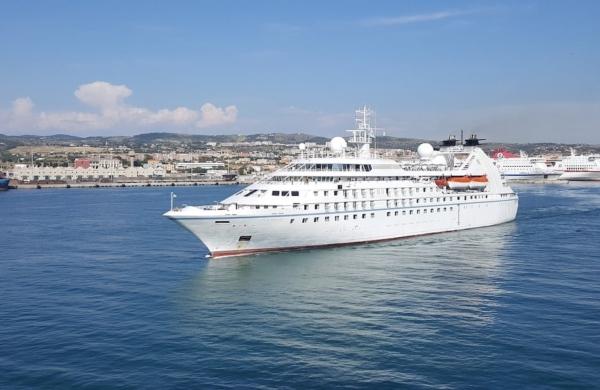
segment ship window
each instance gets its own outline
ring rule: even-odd
[[[423,212],[425,215],[427,213],[427,209],[424,209]]]
[[[320,217],[314,217],[313,222],[318,222],[319,218]]]
[[[335,216],[334,219],[335,221],[339,221],[339,216]]]
[[[394,214],[396,216],[398,216],[398,211],[395,211]]]
[[[426,192],[427,189],[425,188],[423,188],[423,192]]]
[[[255,189],[253,190],[252,190],[245,195],[243,196],[247,197],[255,193],[256,192],[258,191]]]
[[[251,236],[240,236],[238,241],[243,242],[247,242],[251,240]]]
[[[344,220],[348,220],[349,216],[348,215],[344,215]]]
[[[264,205],[263,208],[266,209],[268,208],[268,205]]]
[[[226,224],[230,223],[230,221],[224,220],[218,220],[214,222],[217,224]]]
[[[338,191],[336,190],[337,191],[333,191],[333,195],[336,196],[338,195]]]
[[[439,208],[437,208],[437,212],[440,212],[442,210]]]
[[[281,195],[284,196],[289,196],[289,191],[282,191]]]
[[[302,223],[306,223],[308,220],[308,218],[303,218],[302,221]]]
[[[387,217],[391,216],[391,212],[388,211],[386,214],[386,216],[389,216]]]
[[[420,214],[420,210],[416,210],[418,211],[415,213]]]
[[[362,219],[365,219],[366,218],[366,214],[362,214]]]
[[[410,210],[410,215],[414,214],[413,213],[413,210]]]
[[[324,191],[324,196],[328,196],[328,191]]]
[[[357,217],[357,214],[354,214],[353,217],[353,219],[357,219],[358,215]]]
[[[291,194],[293,196],[299,196],[299,192],[297,191],[292,191]]]
[[[258,209],[260,208],[260,205],[256,205],[255,208]]]
[[[293,217],[291,220],[290,218],[290,224],[294,222],[294,221]]]
[[[434,209],[433,208],[429,210],[431,211],[429,212],[434,213]]]
[[[371,213],[370,215],[372,219],[373,218],[375,217],[375,213]]]
[[[315,204],[314,207],[315,210],[319,209],[319,204]]]
[[[272,191],[272,196],[279,196],[280,194],[280,192],[278,191]]]
[[[402,215],[406,215],[406,211],[404,209],[402,212]]]
[[[314,196],[318,196],[318,191],[314,191]]]
[[[324,221],[327,222],[331,219],[329,218],[331,217],[327,216],[325,218],[324,216]]]
[[[450,211],[454,210],[453,209],[453,207],[450,207]]]
[[[308,210],[309,205],[305,204],[304,206],[304,210]]]

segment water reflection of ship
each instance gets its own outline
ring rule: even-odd
[[[354,326],[355,332],[360,332],[353,323],[376,321],[409,321],[414,327],[414,317],[436,321],[440,319],[458,321],[463,325],[474,326],[486,325],[494,321],[497,298],[503,293],[499,283],[505,270],[502,264],[507,238],[513,236],[516,224],[510,223],[486,228],[396,241],[383,244],[301,252],[275,253],[259,257],[248,256],[205,262],[203,269],[180,290],[181,314],[198,326],[222,326],[214,323],[203,314],[216,302],[224,302],[240,316],[255,316],[260,312],[264,323],[287,321],[293,318],[308,326],[314,321],[330,326],[337,322],[339,326]],[[240,318],[241,323],[249,318]]]

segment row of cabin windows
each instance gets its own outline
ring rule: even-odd
[[[350,207],[357,208],[359,204],[365,209],[369,205],[371,209],[375,207],[375,202],[373,201],[368,202],[364,201],[362,202],[350,202],[336,203],[312,204],[313,209],[318,210],[322,204],[326,210],[332,206],[336,211],[342,208],[347,209]],[[416,204],[422,203],[427,203],[427,200],[429,199],[429,203],[436,203],[449,201],[453,201],[455,197],[437,197],[437,198],[418,198],[414,199]],[[401,201],[397,200],[386,200],[386,207],[397,207],[401,205],[406,206],[406,199]],[[488,198],[488,194],[484,195],[471,195],[469,199],[479,199]],[[304,204],[304,210],[308,210],[311,206],[310,204]],[[457,195],[456,200],[460,202],[461,197]],[[462,198],[467,201],[467,195]]]
[[[354,176],[350,177],[312,176],[300,176],[296,177],[286,176],[273,176],[268,178],[269,181],[284,182],[302,182],[306,183],[311,182],[337,182],[335,183],[344,182],[369,181],[390,181],[409,180],[413,179],[412,177],[390,176]]]
[[[313,196],[317,197],[322,194],[325,197],[343,195],[344,198],[374,197],[377,195],[385,196],[416,195],[420,193],[435,192],[439,192],[438,187],[414,187],[394,188],[362,189],[342,189],[340,185],[337,190],[333,190],[313,191]],[[292,191],[274,190],[270,192],[272,196],[300,196],[299,191]],[[248,197],[256,193],[261,194],[266,193],[266,190],[251,189],[243,197]]]
[[[337,196],[341,194],[346,198],[351,197],[356,198],[360,196],[365,197],[369,196],[373,197],[377,195],[381,195],[392,196],[415,194],[422,192],[424,193],[428,191],[428,187],[420,188],[414,188],[391,188],[369,189],[326,190],[320,191],[313,191],[313,195],[317,197],[321,194],[326,197],[331,196]],[[271,192],[273,196],[289,196],[290,191],[279,191],[275,190]],[[291,191],[292,196],[299,196],[299,191]],[[434,192],[435,188],[433,187],[429,187],[429,192]],[[254,189],[252,193],[257,192]],[[244,195],[249,196],[250,194]]]
[[[304,204],[302,209],[307,210],[311,209],[318,210],[323,206],[324,210],[329,210],[332,206],[335,211],[342,210],[348,210],[349,208],[356,209],[360,206],[363,209],[371,208],[371,209],[375,208],[375,202],[373,201],[368,202],[364,201],[362,202],[325,203],[321,204]],[[453,201],[455,197],[438,197],[438,198],[421,198],[423,199],[416,198],[414,203],[419,204],[421,200],[423,203],[427,203],[427,199],[429,199],[429,203]],[[388,200],[386,203],[386,207],[393,207],[406,206],[405,201],[393,200],[394,201]],[[484,195],[470,195],[469,199],[479,199],[488,198],[488,194]],[[261,208],[266,209],[271,208],[275,209],[279,206],[257,205],[254,208],[259,209]],[[301,205],[294,202],[293,207],[297,208]],[[461,200],[461,196],[457,196],[455,200],[459,201]],[[462,199],[467,200],[468,196],[463,196]]]
[[[368,164],[318,164],[310,163],[308,164],[302,163],[290,165],[287,169],[289,171],[357,171],[370,172],[372,169],[372,165]]]
[[[279,191],[276,190],[272,191],[272,196],[290,196],[291,193],[291,196],[299,196],[299,191]]]
[[[437,209],[433,208],[429,209],[430,211],[430,213],[441,212],[453,211],[453,207],[438,207]],[[391,211],[388,211],[385,215],[389,217],[393,215]],[[422,214],[427,214],[428,210],[428,209],[422,209]],[[393,213],[394,217],[399,215],[399,211],[394,211]],[[408,215],[413,215],[414,210],[408,210]],[[407,210],[403,210],[401,215],[407,215]],[[417,208],[416,213],[417,214],[421,214],[421,210]]]
[[[415,210],[403,210],[402,215],[424,214],[428,214],[428,209],[419,209]],[[367,219],[367,213],[360,214],[352,214],[352,215],[347,214],[343,215],[343,220],[349,220],[351,215],[352,217],[353,220],[362,219]],[[453,207],[445,207],[441,208],[433,208],[429,209],[429,213],[453,211]],[[301,219],[301,223],[307,223],[311,218],[306,217]],[[324,222],[329,222],[332,217],[329,216],[324,216],[323,219]],[[314,223],[319,222],[321,217],[313,217],[312,220]],[[337,215],[333,216],[333,221],[339,221],[341,216]],[[394,211],[393,216],[400,216],[399,211]],[[374,213],[369,213],[370,218],[375,218],[376,214]],[[290,224],[295,223],[295,218],[290,219]],[[387,212],[386,215],[388,217],[392,216],[392,212]]]

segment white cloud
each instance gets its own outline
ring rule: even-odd
[[[101,109],[107,109],[116,107],[123,104],[124,99],[130,96],[132,93],[131,89],[124,85],[113,85],[109,83],[101,81],[98,81],[82,85],[73,93],[80,101],[89,106]]]
[[[132,95],[132,90],[124,85],[115,85],[101,81],[82,85],[73,93],[79,101],[92,109],[92,111],[81,111],[35,112],[33,102],[29,97],[19,98],[14,101],[11,110],[0,112],[0,128],[18,131],[57,131],[79,133],[101,130],[120,132],[127,130],[142,130],[182,128],[199,128],[216,127],[236,123],[238,112],[237,106],[231,105],[224,108],[218,107],[211,103],[205,103],[197,110],[186,107],[177,107],[173,109],[164,108],[155,111],[147,108],[131,106],[126,104],[125,99]]]
[[[233,123],[236,121],[238,112],[236,106],[229,106],[224,109],[216,106],[210,103],[205,103],[201,108],[201,119],[197,123],[197,127],[206,127],[213,126],[219,124]]]
[[[19,98],[14,101],[12,111],[16,117],[20,118],[29,116],[33,109],[34,105],[32,101],[28,96],[23,98]]]
[[[393,17],[386,17],[366,19],[361,21],[360,25],[367,27],[381,27],[407,24],[440,20],[471,14],[477,11],[473,10],[452,10],[448,11],[442,11],[425,14],[404,15]]]

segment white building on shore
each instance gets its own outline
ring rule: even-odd
[[[151,164],[146,164],[141,167],[123,167],[123,165],[114,163],[108,164],[96,164],[92,163],[90,167],[44,167],[46,166],[39,167],[22,164],[16,164],[13,169],[6,172],[9,178],[26,182],[31,181],[51,180],[72,181],[93,181],[105,179],[148,178],[164,177],[166,173],[165,169],[161,163]]]

